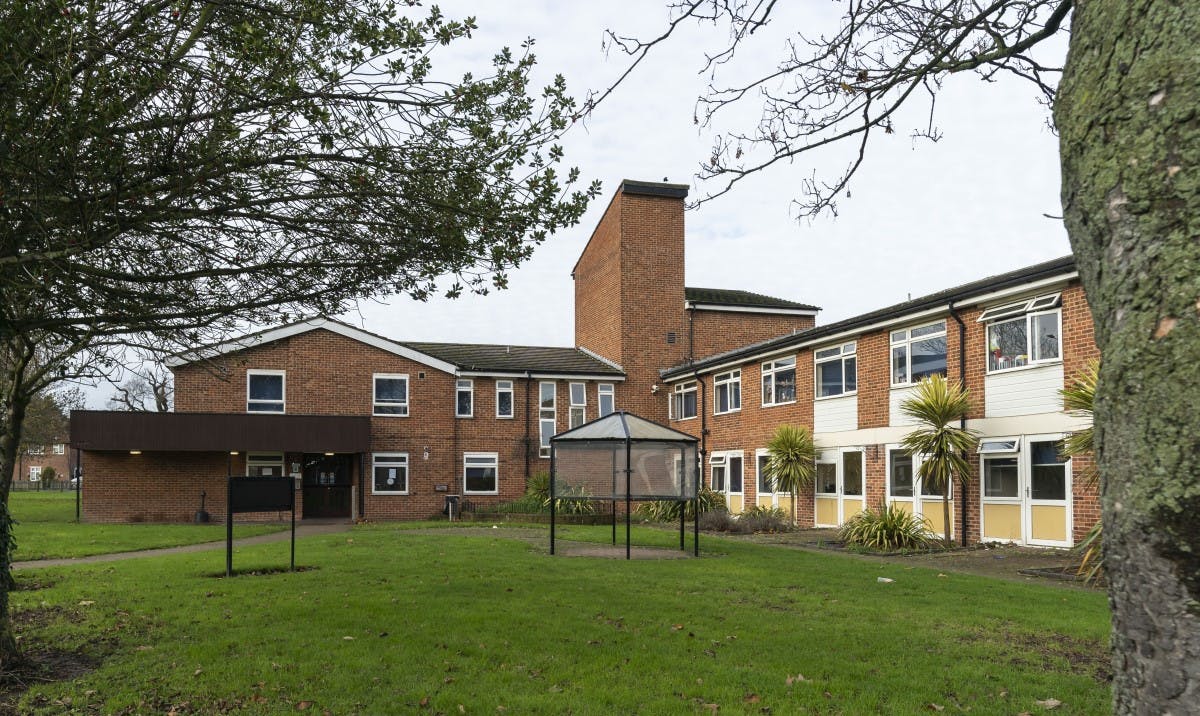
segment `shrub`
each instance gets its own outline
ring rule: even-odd
[[[931,544],[931,525],[927,519],[916,517],[894,505],[884,505],[878,509],[867,508],[847,521],[840,530],[840,537],[849,545],[855,545],[874,550],[887,551],[925,548]]]
[[[639,503],[634,514],[647,521],[658,522],[665,522],[678,521],[682,504],[685,511],[685,519],[689,521],[695,519],[692,501],[683,502],[665,500]],[[706,486],[702,486],[699,493],[699,507],[701,515],[705,514],[717,509],[725,509],[725,498],[724,493],[715,491]]]
[[[730,514],[727,507],[723,504],[716,508],[702,514],[699,523],[699,528],[706,531],[719,532],[737,532],[738,521],[734,516]]]
[[[788,514],[782,508],[759,505],[755,505],[742,513],[737,520],[740,528],[736,531],[748,533],[775,533],[791,531],[794,527]]]
[[[597,513],[597,503],[591,500],[569,499],[573,497],[588,497],[587,491],[581,487],[576,488],[568,485],[559,485],[555,508],[560,514],[591,515]],[[537,501],[541,507],[538,512],[548,512],[550,505],[550,485],[551,477],[549,473],[543,471],[532,475],[527,484],[526,497]]]
[[[57,477],[57,471],[51,466],[47,466],[42,470],[41,477],[41,481],[45,487],[51,487],[56,479]]]

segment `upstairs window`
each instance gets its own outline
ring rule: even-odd
[[[615,411],[615,398],[614,385],[610,383],[603,383],[598,385],[598,413],[599,417],[603,417]]]
[[[513,381],[509,380],[497,380],[496,385],[496,418],[514,418],[513,390]]]
[[[374,382],[374,389],[373,414],[379,416],[407,416],[409,412],[408,389],[408,375],[376,374],[373,376]]]
[[[1061,294],[1050,294],[1025,301],[989,309],[981,314],[979,321],[987,323],[988,352],[987,356],[988,372],[996,372],[1029,365],[1061,361],[1061,310],[1057,308],[1061,300]]]
[[[458,379],[456,382],[456,417],[473,417],[473,381],[469,379]]]
[[[856,363],[856,342],[850,342],[842,345],[815,351],[814,355],[816,374],[817,397],[832,397],[855,392],[857,376]]]
[[[556,382],[540,382],[539,387],[539,432],[540,436],[539,451],[539,457],[549,458],[551,453],[551,445],[550,441],[556,431]]]
[[[697,385],[695,381],[686,383],[677,384],[674,388],[671,403],[671,419],[680,420],[695,418],[697,414]]]
[[[285,371],[252,370],[247,372],[247,412],[285,413]]]
[[[573,428],[586,423],[586,383],[569,383],[569,397],[570,401],[569,416],[569,426]]]
[[[741,407],[741,375],[740,370],[734,370],[725,373],[717,374],[714,379],[714,414],[720,414],[738,411]]]
[[[796,378],[795,369],[796,359],[792,357],[778,359],[762,364],[762,405],[767,406],[793,402],[796,398]]]
[[[914,384],[926,377],[934,375],[947,375],[947,348],[946,325],[944,321],[939,322],[909,329],[899,330],[891,332],[891,364],[892,384],[896,386]]]
[[[65,445],[60,443],[53,445],[53,453],[56,455],[61,455],[65,453]]]

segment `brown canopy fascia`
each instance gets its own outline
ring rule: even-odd
[[[363,453],[370,450],[370,419],[365,416],[282,415],[224,413],[164,413],[78,410],[71,412],[70,431],[72,446],[85,451],[262,451]]]

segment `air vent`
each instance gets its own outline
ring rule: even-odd
[[[666,342],[669,344],[675,344],[677,340],[677,336],[676,332],[668,332],[666,338]]]
[[[420,380],[424,380],[425,378],[425,372],[423,371],[419,371],[418,374],[418,379]]]

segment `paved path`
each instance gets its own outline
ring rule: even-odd
[[[85,557],[17,562],[12,564],[12,570],[22,569],[76,565],[117,561],[174,554],[211,551],[225,548],[226,541],[218,541],[155,549],[94,555]],[[295,528],[297,538],[342,532],[350,529],[353,525],[348,522],[299,524]],[[234,546],[238,547],[285,541],[290,538],[290,531],[286,529],[282,531],[234,540]]]

